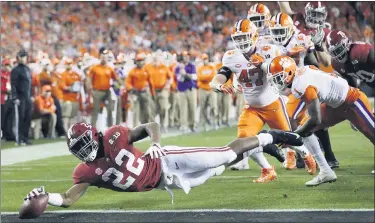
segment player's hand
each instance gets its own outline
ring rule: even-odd
[[[352,130],[357,131],[359,130],[354,126],[354,124],[350,122],[350,127],[351,125]]]
[[[156,143],[152,144],[149,148],[144,154],[142,157],[144,157],[148,155],[150,155],[152,160],[153,159],[156,158],[156,159],[166,155],[165,150],[159,145],[161,144]]]
[[[235,92],[234,88],[233,87],[233,86],[221,84],[219,85],[218,85],[216,89],[221,92],[225,93],[226,94],[234,94]]]
[[[288,55],[291,56],[301,55],[299,54],[302,53],[306,52],[306,48],[302,46],[296,46],[292,48],[288,51]]]
[[[241,94],[243,93],[243,89],[241,85],[239,84],[233,84],[233,87],[236,93]]]
[[[23,199],[25,200],[29,200],[35,197],[36,197],[41,194],[46,194],[46,192],[44,186],[39,187],[41,188],[35,188]]]
[[[324,32],[323,27],[324,29],[323,25],[320,25],[315,32],[310,32],[311,40],[314,44],[315,45],[316,45],[320,46],[323,41],[325,35]]]
[[[256,53],[250,56],[250,61],[253,65],[258,67],[259,66],[265,61],[264,57],[258,53]]]

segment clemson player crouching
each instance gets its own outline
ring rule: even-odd
[[[292,58],[286,56],[278,56],[269,64],[267,78],[275,90],[281,91],[289,87],[296,98],[300,98],[306,105],[308,113],[295,131],[303,137],[304,143],[313,155],[320,168],[320,173],[312,180],[306,183],[306,186],[316,186],[323,183],[336,181],[336,175],[329,166],[321,150],[317,138],[311,134],[320,129],[331,127],[345,120],[349,120],[362,133],[374,144],[375,138],[374,116],[371,112],[370,104],[366,95],[357,88],[350,87],[346,80],[334,74],[324,72],[313,66],[305,66],[298,69],[295,62]]]
[[[194,147],[160,146],[160,126],[156,123],[146,123],[132,129],[119,125],[113,126],[103,134],[91,125],[86,123],[78,123],[69,128],[67,135],[67,142],[70,152],[83,162],[77,165],[73,172],[74,185],[66,192],[62,194],[56,193],[49,193],[48,204],[55,206],[68,207],[77,201],[85,192],[89,186],[95,186],[121,192],[138,192],[149,191],[153,189],[166,189],[171,195],[173,204],[173,195],[170,188],[181,188],[187,194],[191,188],[202,184],[208,179],[218,173],[218,166],[223,171],[223,165],[228,165],[242,158],[243,153],[254,148],[272,143],[284,143],[294,145],[301,145],[302,141],[298,134],[276,130],[271,130],[266,133],[261,133],[256,136],[237,139],[222,147]],[[152,143],[150,148],[144,154],[134,147],[133,143],[150,136]],[[46,193],[43,186],[30,191],[25,200]]]

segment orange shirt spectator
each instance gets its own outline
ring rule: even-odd
[[[61,79],[61,75],[54,72],[52,75],[51,80],[52,96],[53,96],[60,100],[63,100],[63,92],[59,85],[60,79]]]
[[[75,72],[71,70],[67,70],[62,73],[60,81],[60,88],[62,89],[63,95],[63,100],[65,101],[69,101],[78,102],[80,90],[81,83],[81,79],[80,75]]]
[[[169,80],[172,78],[172,74],[170,70],[167,66],[161,64],[157,65],[153,64],[150,64],[146,66],[146,71],[149,73],[152,86],[155,90],[160,90],[164,88]]]
[[[110,84],[111,79],[118,80],[119,78],[115,71],[110,67],[107,65],[97,64],[99,65],[94,65],[89,71],[89,77],[91,80],[92,86],[94,90],[106,91],[110,89],[111,85]]]
[[[138,91],[145,91],[149,86],[150,88],[150,77],[144,66],[143,68],[134,67],[129,73],[126,82],[126,87],[128,91],[134,89]]]
[[[51,75],[46,71],[41,71],[43,72],[39,73],[37,79],[38,77],[40,87],[44,86],[45,85],[51,85],[52,83]]]
[[[198,88],[206,90],[210,90],[211,88],[209,84],[212,80],[216,74],[216,70],[214,66],[209,64],[207,65],[203,65],[197,68],[197,84]]]
[[[42,89],[42,94],[38,95],[35,99],[35,104],[38,111],[42,114],[44,114],[55,113],[56,109],[53,98],[52,99],[51,92],[51,86],[49,85],[44,85]]]

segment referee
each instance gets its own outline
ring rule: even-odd
[[[32,112],[31,89],[31,83],[32,79],[31,72],[28,66],[26,65],[28,57],[27,52],[22,49],[17,55],[18,64],[11,72],[11,78],[10,76],[11,83],[11,87],[12,97],[15,108],[15,116],[14,129],[16,141],[16,145],[30,145],[31,143],[28,137],[29,133]]]

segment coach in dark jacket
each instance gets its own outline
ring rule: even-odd
[[[15,125],[19,127],[15,129],[15,133],[16,141],[18,145],[26,145],[31,144],[28,137],[29,133],[32,112],[31,89],[32,75],[30,70],[28,66],[26,65],[28,57],[27,52],[22,49],[17,55],[18,65],[11,70],[11,75],[10,79],[11,81],[11,85],[12,99],[15,106]]]

